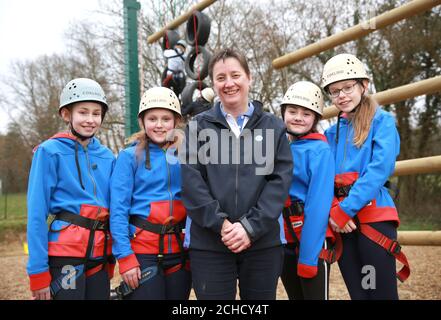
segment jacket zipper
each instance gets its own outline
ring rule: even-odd
[[[170,199],[169,202],[169,208],[170,208],[169,212],[169,216],[172,217],[173,215],[173,196],[171,190],[171,177],[169,165],[166,158],[166,151],[164,152],[166,167],[167,167],[168,181],[168,191]],[[168,248],[170,254],[172,251],[172,235],[169,234],[168,237]]]
[[[236,173],[235,190],[235,203],[236,211],[236,215],[237,217],[238,205],[238,175],[239,167],[237,163],[236,166]]]
[[[83,148],[85,152],[85,153],[88,169],[88,173],[93,185],[93,192],[95,200],[99,208],[97,215],[98,216],[101,210],[101,206],[97,196],[97,190],[96,183],[92,174],[91,169],[90,159],[89,157],[88,150],[87,146]]]
[[[236,168],[235,187],[235,206],[236,210],[235,214],[237,218],[238,210],[238,191],[239,185],[238,187],[239,181],[238,182],[239,176],[239,171],[240,153],[239,155],[240,145],[241,139],[240,138],[242,134],[242,131],[237,138],[236,149],[236,157]]]
[[[346,127],[346,134],[344,148],[344,155],[343,160],[340,166],[340,170],[341,172],[339,173],[343,173],[343,166],[345,162],[346,158],[347,147],[349,131],[350,127],[349,126],[349,122],[348,125]]]
[[[98,206],[98,210],[95,218],[99,218],[98,217],[101,211],[101,206],[98,200],[97,194],[97,190],[96,183],[94,179],[93,175],[91,171],[91,167],[89,155],[87,146],[85,147],[84,148],[85,153],[88,169],[88,173],[91,179],[93,186],[93,191],[95,200]],[[93,257],[93,250],[94,252],[93,248],[91,252],[91,257],[87,257],[89,258]],[[107,241],[107,235],[105,235],[104,240],[105,241]],[[95,243],[92,245],[95,246]]]

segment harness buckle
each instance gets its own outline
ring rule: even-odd
[[[339,187],[334,187],[334,193],[337,198],[347,197],[348,196],[350,191],[353,184],[349,185],[347,185]]]
[[[169,234],[174,232],[174,226],[169,224],[165,224],[161,226],[160,234]]]
[[[162,226],[161,231],[164,234],[173,234],[177,232],[179,232],[179,224],[174,224],[176,225],[171,224],[167,224]]]
[[[304,204],[298,201],[296,201],[295,203],[294,201],[294,206],[295,210],[294,215],[299,216],[303,215],[304,209]]]
[[[100,222],[99,220],[95,220],[93,221],[92,230],[97,230],[99,226]]]
[[[329,255],[328,259],[330,264],[331,264],[337,261],[336,257],[336,253],[334,248],[330,249],[328,249]]]
[[[107,230],[106,226],[106,222],[105,222],[98,220],[94,220],[92,227],[92,230],[96,230],[105,231]]]
[[[282,212],[284,216],[285,217],[298,216],[302,216],[304,212],[304,205],[302,202],[298,201],[294,201],[289,205],[291,206],[285,207],[283,208]]]
[[[388,252],[393,255],[394,254],[399,254],[401,251],[401,247],[397,240],[392,240],[391,244],[388,249]]]

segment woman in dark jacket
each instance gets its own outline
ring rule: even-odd
[[[182,162],[183,200],[188,213],[184,246],[189,247],[194,290],[198,299],[235,299],[238,278],[241,299],[275,299],[278,280],[282,269],[283,255],[282,243],[285,243],[281,213],[292,178],[292,158],[282,121],[273,115],[263,111],[262,103],[248,99],[252,79],[248,65],[243,55],[232,49],[224,49],[214,55],[210,63],[209,72],[213,87],[220,100],[213,108],[196,116],[187,126],[185,158]]]

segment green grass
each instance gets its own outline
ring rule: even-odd
[[[6,195],[4,194],[0,196],[0,220],[9,219],[26,218],[27,214],[27,209],[26,205],[27,203],[26,194],[10,194]]]
[[[23,194],[8,194],[6,200],[6,195],[0,196],[0,241],[6,233],[15,232],[21,232],[26,230],[26,217],[27,213],[26,204],[26,194],[22,193]],[[416,230],[441,230],[441,221],[432,216],[423,218],[421,217],[414,217],[403,214],[400,215],[401,223],[399,229],[403,231]]]
[[[404,231],[425,230],[432,231],[441,230],[441,224],[439,221],[428,219],[400,217],[401,222],[400,225],[399,230]]]
[[[5,234],[11,232],[21,232],[26,230],[26,218],[27,214],[26,203],[26,194],[8,194],[7,196],[3,194],[0,197],[0,239],[3,239]]]

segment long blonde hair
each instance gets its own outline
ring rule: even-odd
[[[367,138],[371,127],[372,121],[378,107],[378,104],[375,100],[371,95],[366,94],[361,97],[360,105],[356,110],[354,116],[352,120],[353,123],[354,133],[353,143],[359,148],[361,147]]]

